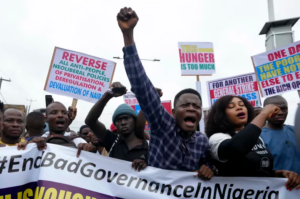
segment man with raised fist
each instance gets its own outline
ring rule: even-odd
[[[137,52],[137,50],[134,42],[133,31],[139,19],[135,11],[130,8],[125,8],[121,9],[117,16],[118,23],[123,35],[125,46],[123,49],[124,55],[124,63],[127,75],[131,84],[131,90],[136,96],[147,121],[149,123],[151,131],[151,136],[149,150],[149,156],[148,165],[159,168],[172,170],[191,171],[198,171],[198,176],[210,179],[213,175],[213,167],[210,158],[210,150],[208,140],[206,136],[199,132],[195,132],[202,115],[202,103],[200,94],[195,89],[185,89],[181,91],[175,96],[173,113],[173,117],[166,111],[161,103],[159,95],[146,74]],[[151,26],[152,29],[156,27]]]

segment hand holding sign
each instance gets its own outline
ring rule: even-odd
[[[108,91],[109,94],[113,97],[118,97],[123,95],[126,94],[127,90],[125,86],[124,86],[119,82],[116,82],[112,83],[112,84],[109,90]]]
[[[128,32],[133,30],[137,23],[139,19],[138,18],[137,14],[130,8],[125,7],[121,9],[117,16],[118,23],[120,28],[123,33]]]
[[[70,125],[75,118],[76,118],[77,114],[77,108],[73,109],[74,108],[70,107],[68,109],[68,117],[70,121]]]

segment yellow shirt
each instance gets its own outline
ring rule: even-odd
[[[1,141],[1,140],[0,138],[0,143],[3,144],[7,145],[8,146],[16,146],[16,144],[7,144]],[[24,139],[21,139],[19,143],[21,143],[25,141]]]

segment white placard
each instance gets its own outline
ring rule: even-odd
[[[124,95],[123,96],[124,102],[129,105],[131,106],[132,105],[139,105],[139,104],[136,97],[135,98],[135,94],[131,92],[128,92]]]
[[[179,42],[178,45],[179,51],[179,55],[181,70],[181,75],[210,75],[214,73],[215,73],[215,60],[213,47],[213,43],[209,42]]]
[[[233,95],[240,96],[245,98],[251,103],[253,107],[261,107],[262,105],[255,73],[249,73],[247,74],[246,74],[235,76],[218,79],[212,80],[207,82],[207,87],[209,102],[210,107],[220,98],[227,95]]]
[[[252,55],[252,59],[258,82],[261,92],[262,96],[266,97],[274,95],[278,95],[294,90],[300,90],[300,41],[298,41],[280,48],[279,48],[266,52],[253,56]]]
[[[73,51],[55,47],[47,78],[44,89],[45,91],[56,94],[70,97],[95,103],[100,99],[102,95],[106,92],[110,85],[112,81],[116,63],[108,60]]]

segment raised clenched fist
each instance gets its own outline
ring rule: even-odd
[[[132,31],[136,25],[138,21],[139,20],[137,15],[135,11],[130,8],[125,7],[121,9],[117,16],[118,23],[121,30],[124,33]]]

